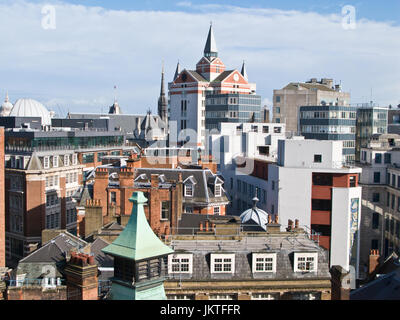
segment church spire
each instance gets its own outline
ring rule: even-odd
[[[212,23],[211,21],[209,31],[206,43],[204,50],[204,56],[208,58],[215,57],[219,56],[218,55],[218,50],[216,44],[215,38],[213,32]]]
[[[245,81],[248,81],[247,70],[246,71],[245,61],[243,61],[241,72],[242,76],[247,80]]]
[[[165,93],[164,78],[164,73],[165,75],[164,68],[164,63],[163,61],[162,66],[161,82],[160,95],[158,101],[158,114],[161,119],[162,120],[166,123],[168,119],[167,108],[167,101]]]

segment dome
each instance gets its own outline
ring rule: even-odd
[[[51,125],[51,116],[49,111],[39,102],[32,99],[18,99],[15,104],[11,111],[10,116],[29,117],[41,117],[42,121],[42,125]]]
[[[263,229],[266,230],[266,225],[268,222],[268,213],[261,209],[257,208],[256,204],[259,201],[257,197],[253,198],[253,207],[245,211],[240,215],[241,222],[242,224],[249,223],[247,224],[257,225]]]
[[[0,109],[0,116],[9,116],[10,113],[13,107],[13,106],[9,101],[8,93],[7,92],[5,100],[1,106]]]

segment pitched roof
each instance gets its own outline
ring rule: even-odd
[[[218,52],[214,35],[212,27],[212,25],[210,25],[210,27],[207,39],[204,50],[204,55],[207,56],[210,54],[217,54]]]
[[[195,80],[203,82],[208,82],[202,75],[197,72],[193,70],[186,70]]]
[[[236,70],[228,70],[223,72],[220,75],[212,81],[213,83],[217,82],[221,82],[225,80],[229,75],[235,71]]]
[[[209,203],[225,203],[229,201],[224,191],[221,197],[215,197],[213,188],[210,187],[209,181],[215,181],[217,176],[208,169],[180,169],[146,168],[137,168],[135,171],[135,179],[141,175],[146,175],[141,177],[140,182],[145,182],[150,183],[151,174],[160,175],[164,175],[166,182],[178,181],[180,172],[182,175],[182,181],[195,181],[196,183],[194,187],[193,197],[184,197],[182,202],[186,204],[193,203],[200,203],[204,204]]]
[[[138,261],[155,257],[167,255],[174,251],[164,244],[154,233],[148,223],[144,211],[143,204],[147,202],[147,200],[143,194],[143,192],[134,192],[129,200],[133,203],[132,212],[129,221],[122,232],[114,242],[102,250],[103,252],[112,256],[116,256],[133,260]]]

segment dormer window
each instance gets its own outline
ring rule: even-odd
[[[221,184],[216,184],[215,187],[214,191],[215,197],[221,197],[222,193],[222,188]]]
[[[191,274],[192,273],[193,265],[193,255],[191,254],[173,254],[168,256],[168,273],[187,273]]]
[[[44,169],[48,169],[49,167],[49,157],[47,156],[43,158],[43,163]]]
[[[276,254],[274,253],[253,253],[252,258],[252,269],[254,273],[259,272],[272,272],[272,273],[276,272]]]
[[[194,186],[192,184],[189,184],[185,185],[185,197],[193,197]]]
[[[73,154],[72,157],[72,164],[75,165],[76,165],[78,160],[77,159],[77,154]]]
[[[58,167],[59,161],[59,157],[57,156],[53,156],[53,167]]]
[[[70,158],[69,160],[69,155],[64,155],[64,166],[69,166],[70,164],[69,162]]]
[[[233,254],[211,254],[211,273],[229,273],[234,274],[235,270],[235,255]]]
[[[317,270],[318,258],[318,253],[295,253],[294,256],[294,272],[316,272]]]

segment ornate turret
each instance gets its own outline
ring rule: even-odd
[[[218,50],[216,44],[215,38],[213,33],[212,24],[211,22],[206,44],[204,50],[204,56],[208,58],[214,57],[218,57]]]
[[[111,296],[111,300],[166,300],[164,288],[164,267],[163,258],[174,251],[164,244],[153,232],[146,219],[143,206],[147,199],[142,192],[134,192],[129,200],[133,205],[131,216],[125,228],[114,242],[102,250],[105,253],[114,257],[114,277],[112,281]]]
[[[116,92],[114,95],[114,102],[112,106],[110,106],[109,110],[109,114],[122,114],[121,108],[120,107],[117,101]],[[114,88],[114,92],[115,92],[117,87],[115,85]]]
[[[0,110],[0,116],[9,116],[10,113],[13,107],[13,105],[9,102],[9,98],[8,93],[7,91],[6,96],[4,103],[1,105]]]
[[[164,78],[164,63],[162,67],[161,84],[160,95],[158,101],[158,114],[161,119],[162,119],[166,124],[168,120],[167,101],[165,93]]]

